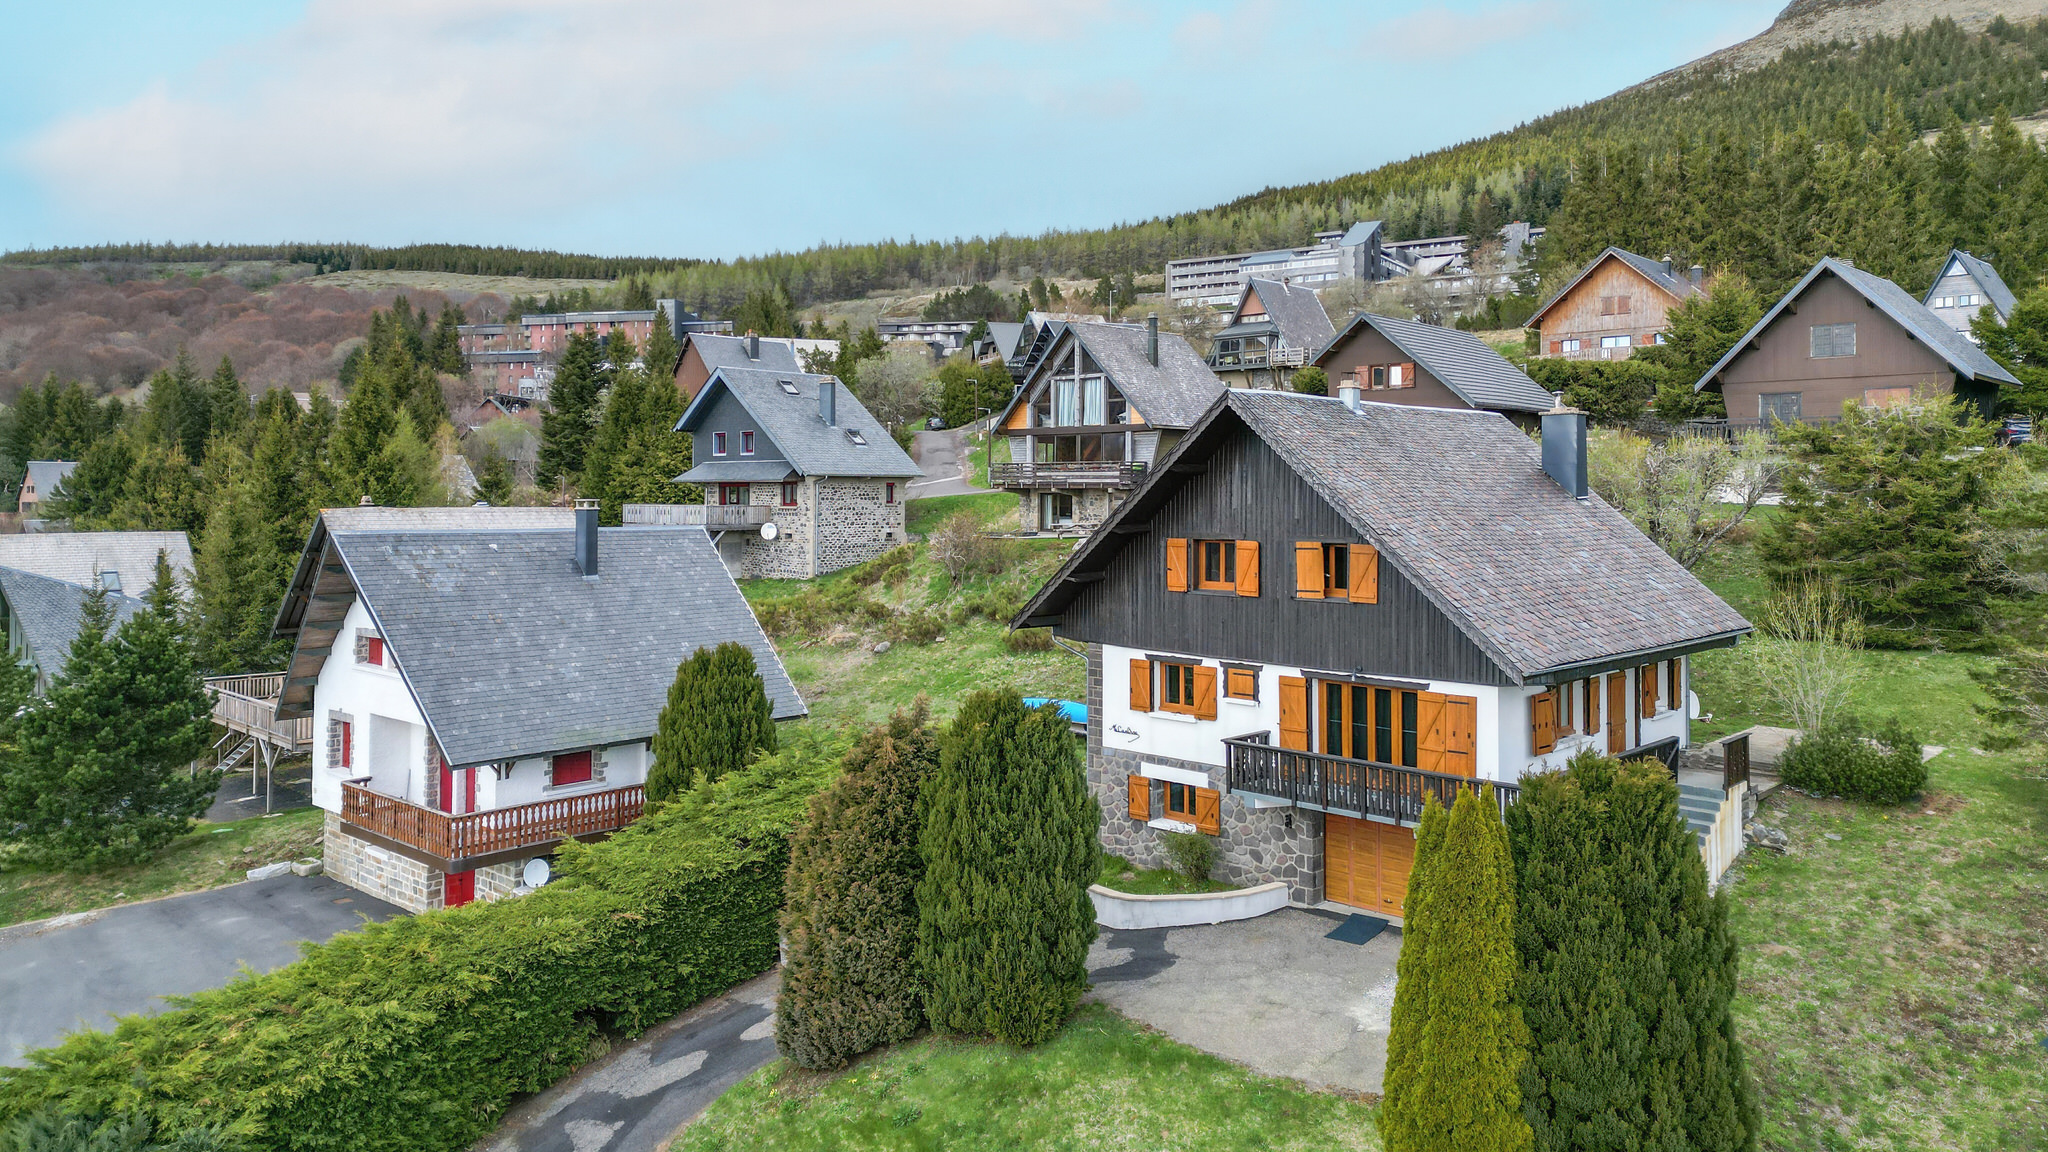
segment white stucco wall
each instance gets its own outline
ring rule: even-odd
[[[1105,646],[1103,665],[1103,747],[1216,765],[1226,763],[1221,740],[1256,732],[1279,733],[1279,681],[1282,676],[1315,676],[1299,668],[1270,665],[1261,667],[1257,702],[1236,701],[1222,695],[1223,679],[1220,662],[1189,657],[1190,662],[1218,668],[1218,715],[1214,721],[1161,712],[1135,713],[1129,708],[1131,660],[1146,658],[1147,650]],[[1564,738],[1549,755],[1534,755],[1530,735],[1530,701],[1545,689],[1538,686],[1504,688],[1444,681],[1428,681],[1427,691],[1475,699],[1475,775],[1481,779],[1512,781],[1531,773],[1563,767],[1572,755],[1588,746],[1604,746],[1604,738],[1576,735]],[[1671,701],[1660,701],[1660,712],[1642,723],[1642,744],[1678,735],[1682,744],[1689,742],[1689,720],[1683,703],[1690,688],[1688,663],[1676,708]],[[1632,708],[1636,687],[1635,670],[1627,673]]]

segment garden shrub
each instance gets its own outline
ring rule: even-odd
[[[942,637],[947,629],[944,620],[934,612],[926,610],[914,610],[898,614],[890,623],[889,634],[893,641],[917,644],[929,644]]]
[[[910,566],[916,555],[916,546],[906,544],[891,549],[856,566],[849,571],[848,579],[854,584],[863,587],[872,587],[878,584],[892,588],[902,583],[908,576]]]
[[[1050,630],[1041,628],[1011,630],[1005,634],[1005,647],[1012,653],[1025,654],[1051,651],[1055,646]]]
[[[666,800],[685,789],[708,783],[751,762],[760,751],[774,751],[777,735],[769,701],[751,649],[732,640],[710,648],[700,648],[680,663],[651,743],[654,760],[645,785],[648,801]]]
[[[1005,587],[991,587],[966,597],[957,603],[954,612],[956,622],[965,623],[978,617],[1000,624],[1007,624],[1023,608],[1024,598],[1017,590]]]
[[[825,587],[812,587],[796,595],[762,603],[755,608],[756,616],[767,634],[777,638],[821,634],[841,625],[856,626],[887,620],[893,613],[888,606],[864,594],[859,587],[851,583],[836,583]]]
[[[782,989],[776,1005],[776,1042],[785,1058],[805,1069],[835,1069],[870,1048],[907,1039],[923,1024],[923,1007],[914,959],[918,920],[915,891],[924,869],[918,849],[917,795],[937,762],[937,734],[930,725],[927,701],[920,697],[911,713],[899,712],[864,735],[845,756],[839,781],[813,801],[809,820],[792,833],[782,923],[786,947]]]
[[[0,1123],[48,1108],[86,1116],[141,1112],[162,1141],[216,1124],[239,1144],[284,1152],[453,1152],[492,1131],[513,1096],[541,1090],[583,1062],[604,1030],[633,1034],[775,964],[787,834],[837,764],[776,755],[762,760],[651,814],[599,845],[565,844],[558,859],[559,880],[525,897],[393,919],[307,947],[301,961],[185,998],[161,1015],[124,1017],[112,1032],[77,1032],[53,1048],[27,1054],[27,1067],[0,1068]]]
[[[1794,741],[1783,755],[1780,770],[1784,784],[1815,794],[1899,805],[1923,789],[1927,776],[1920,740],[1900,721],[1894,718],[1872,732],[1854,720],[1840,720]]]
[[[1163,834],[1164,847],[1172,868],[1188,878],[1199,881],[1208,880],[1213,869],[1216,847],[1211,837],[1198,833],[1168,832]]]

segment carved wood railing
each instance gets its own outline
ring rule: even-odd
[[[1262,736],[1225,739],[1230,790],[1288,801],[1304,807],[1356,817],[1377,817],[1411,825],[1419,822],[1427,796],[1449,807],[1461,790],[1477,790],[1490,783],[1502,811],[1520,795],[1516,785],[1273,746]]]
[[[645,805],[643,785],[552,798],[523,805],[457,815],[441,812],[375,792],[355,782],[343,782],[342,821],[425,852],[444,861],[454,862],[522,848],[537,848],[570,838],[616,831],[639,818]]]

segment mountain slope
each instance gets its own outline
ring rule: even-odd
[[[1765,32],[1647,81],[1652,85],[1669,76],[1698,71],[1717,73],[1746,71],[1768,64],[1787,50],[1838,41],[1859,42],[1879,35],[1896,36],[1909,29],[1923,28],[1938,19],[1953,20],[1964,32],[1983,32],[1998,16],[2016,22],[2048,17],[2048,0],[1793,0]]]

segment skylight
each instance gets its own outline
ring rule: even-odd
[[[790,395],[799,395],[799,390],[796,384],[791,380],[784,379],[777,381],[784,392]]]
[[[846,433],[847,438],[853,445],[860,446],[867,446],[867,440],[860,431],[848,429]]]

